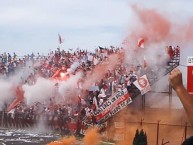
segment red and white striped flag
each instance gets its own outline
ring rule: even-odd
[[[138,41],[137,46],[143,48],[144,48],[144,42],[145,42],[144,38],[142,38],[138,39]]]
[[[63,43],[64,41],[64,39],[60,36],[62,35],[58,34],[58,40],[59,44]]]

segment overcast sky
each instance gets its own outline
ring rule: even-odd
[[[174,18],[179,21],[182,21],[188,17],[193,16],[193,2],[190,0],[172,0],[168,2],[167,0],[156,0],[156,2],[152,0],[145,1],[125,0],[0,0],[0,53],[7,52],[11,53],[15,52],[19,55],[30,54],[34,51],[35,55],[38,52],[46,54],[51,50],[55,50],[58,46],[58,33],[64,38],[64,42],[61,47],[64,49],[81,47],[80,48],[93,50],[98,46],[109,46],[111,45],[120,46],[127,33],[127,32],[132,24],[133,15],[130,6],[132,4],[136,4],[141,7],[155,8],[162,12],[168,12]],[[193,51],[190,48],[186,51]]]
[[[25,53],[38,52],[42,52],[47,53],[51,49],[55,50],[58,45],[58,33],[65,39],[62,45],[64,49],[81,47],[87,49],[93,49],[100,45],[104,46],[107,45],[119,45],[123,38],[124,32],[124,28],[126,27],[129,17],[129,10],[128,3],[122,0],[119,1],[115,0],[56,0],[0,0],[0,50],[1,54],[3,51],[12,52],[14,51],[21,54]]]

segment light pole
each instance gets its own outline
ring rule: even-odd
[[[187,127],[188,123],[186,121],[185,125],[184,134],[184,138],[186,141],[187,135]]]
[[[161,120],[158,120],[157,127],[157,138],[156,145],[158,145],[159,139],[159,125],[161,124],[159,124]]]

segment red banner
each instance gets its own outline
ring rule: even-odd
[[[188,61],[187,64],[188,62],[187,75],[187,89],[190,95],[193,96],[193,57],[188,57]]]
[[[16,95],[16,97],[13,101],[9,106],[6,111],[8,112],[14,108],[22,101],[23,101],[24,97],[24,92],[22,88],[22,86],[18,86],[16,89],[16,93],[15,91]]]

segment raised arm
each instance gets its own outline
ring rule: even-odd
[[[193,127],[193,98],[189,95],[187,90],[186,89],[183,84],[182,74],[180,70],[176,68],[177,69],[175,69],[170,73],[169,77],[169,81],[171,85],[176,92],[180,100],[183,105],[188,117],[189,117],[190,121]]]

